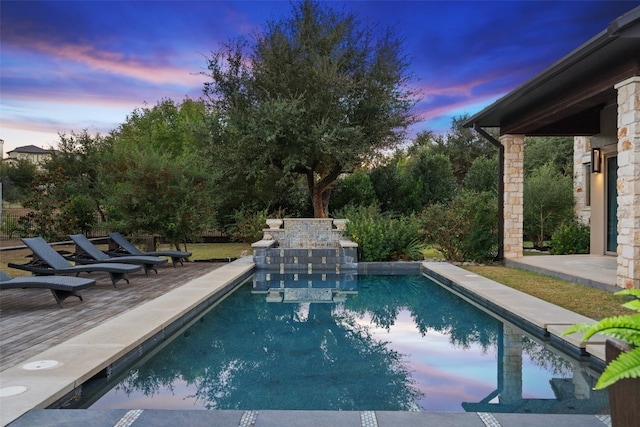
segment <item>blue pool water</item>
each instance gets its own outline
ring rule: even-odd
[[[144,409],[333,410],[396,410],[563,413],[608,413],[606,394],[591,390],[599,375],[577,361],[564,356],[529,337],[516,326],[502,322],[422,276],[355,276],[350,280],[327,286],[297,275],[293,281],[271,283],[272,293],[266,293],[264,283],[247,282],[152,357],[129,372],[90,407],[95,409],[136,408]]]

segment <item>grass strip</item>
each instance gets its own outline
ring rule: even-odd
[[[569,282],[549,276],[521,269],[502,266],[463,266],[466,270],[490,279],[502,284],[572,311],[594,319],[617,315],[633,314],[634,312],[620,306],[629,299],[625,297],[615,295],[611,292],[579,284]]]

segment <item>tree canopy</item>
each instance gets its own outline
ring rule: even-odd
[[[211,187],[200,154],[204,136],[205,107],[203,102],[187,99],[180,103],[165,99],[150,108],[136,109],[119,128],[109,136],[114,146],[100,166],[102,195],[111,227],[126,233],[141,233],[160,234],[177,247],[182,243],[200,238],[202,231],[211,226],[214,213],[210,203]]]
[[[96,221],[96,211],[104,218],[104,213],[101,207],[100,196],[98,166],[103,159],[103,152],[110,150],[110,141],[99,135],[91,136],[86,129],[79,133],[59,134],[58,150],[53,151],[51,158],[42,165],[43,170],[38,172],[31,184],[30,192],[23,202],[23,206],[31,211],[19,220],[19,234],[26,236],[33,231],[48,240],[64,239],[68,233],[81,231],[86,233]]]
[[[206,113],[205,103],[201,100],[193,100],[187,97],[182,102],[178,103],[170,99],[162,99],[151,107],[136,108],[128,115],[126,120],[111,135],[121,144],[141,147],[155,152],[166,158],[183,159],[192,156],[197,156],[196,152],[200,150],[203,143],[207,138],[207,130],[204,125]]]
[[[459,186],[462,186],[465,178],[472,164],[477,158],[493,156],[497,150],[485,139],[471,129],[463,127],[463,123],[467,120],[468,114],[453,118],[450,130],[446,135],[435,135],[430,132],[419,134],[414,145],[425,146],[430,146],[431,150],[434,154],[441,154],[448,157],[450,160],[456,180]]]
[[[7,161],[0,161],[0,181],[2,184],[2,199],[11,202],[20,200],[26,197],[37,175],[37,168],[35,164],[25,159],[19,159],[12,163]]]
[[[524,168],[525,176],[530,176],[533,172],[546,164],[550,164],[553,168],[565,176],[572,176],[573,172],[573,137],[526,137],[524,141]]]
[[[409,89],[408,60],[402,55],[403,45],[390,28],[380,32],[363,26],[353,14],[335,11],[323,3],[306,0],[292,4],[291,17],[267,22],[264,32],[254,35],[252,44],[243,38],[228,43],[208,58],[208,74],[211,80],[205,84],[205,94],[218,118],[214,122],[216,135],[214,139],[216,166],[224,176],[235,175],[250,180],[271,178],[280,182],[303,176],[313,203],[315,217],[326,217],[332,187],[338,177],[370,159],[381,150],[396,147],[403,139],[406,127],[414,121],[411,110],[415,102],[413,91]]]

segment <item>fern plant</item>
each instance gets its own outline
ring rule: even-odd
[[[630,295],[636,298],[623,304],[624,307],[634,310],[639,314],[609,317],[603,319],[596,323],[590,324],[585,323],[573,325],[565,331],[563,335],[579,332],[585,332],[582,340],[586,340],[597,333],[612,337],[626,342],[633,347],[630,351],[621,353],[617,358],[609,363],[604,370],[594,388],[599,389],[605,388],[622,379],[629,378],[640,378],[640,289],[630,289],[616,292],[616,295]]]

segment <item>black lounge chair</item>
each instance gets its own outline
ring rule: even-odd
[[[136,255],[124,256],[112,258],[93,244],[87,237],[82,234],[68,235],[71,239],[83,252],[66,258],[79,264],[104,263],[113,263],[111,262],[128,263],[142,265],[147,277],[149,274],[149,270],[157,271],[156,265],[169,261],[165,258],[154,256],[142,256]]]
[[[191,256],[192,252],[176,251],[171,250],[165,251],[142,252],[118,232],[110,232],[109,236],[120,248],[114,252],[109,253],[117,256],[126,255],[135,255],[162,256],[171,257],[174,268],[179,261],[182,266],[183,264],[183,260]]]
[[[73,265],[61,255],[52,248],[42,237],[20,239],[31,249],[35,256],[33,261],[27,264],[17,264],[9,263],[10,267],[29,271],[38,276],[49,275],[79,274],[81,272],[89,272],[100,271],[109,273],[113,286],[116,287],[118,281],[123,279],[128,283],[127,274],[141,270],[142,266],[123,263],[99,263],[83,265]]]
[[[92,279],[75,277],[61,276],[38,277],[32,276],[21,276],[13,278],[0,270],[0,289],[14,289],[18,288],[27,289],[50,289],[59,306],[63,308],[63,301],[70,296],[78,297],[82,301],[83,299],[79,291],[94,286],[96,281]]]

